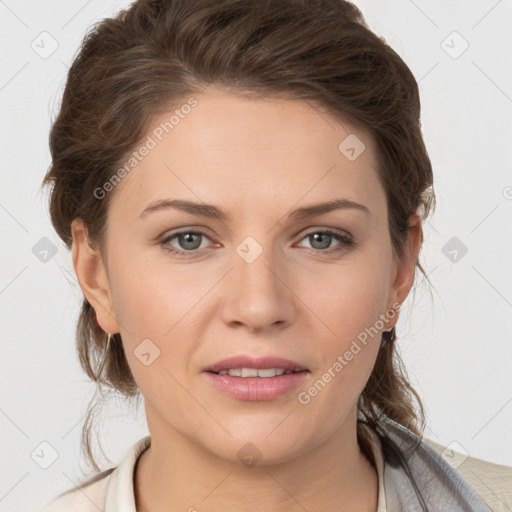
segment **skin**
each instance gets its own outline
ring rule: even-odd
[[[361,452],[356,438],[356,404],[375,363],[381,337],[380,332],[305,406],[298,401],[298,393],[308,389],[350,346],[353,340],[396,303],[403,303],[412,285],[421,236],[420,218],[411,216],[406,253],[400,260],[394,255],[388,230],[386,196],[376,174],[376,144],[368,131],[334,119],[307,102],[282,99],[248,99],[220,89],[209,88],[195,96],[199,104],[116,187],[109,210],[104,254],[88,245],[86,228],[79,218],[73,222],[73,264],[83,292],[96,311],[98,323],[107,332],[121,334],[130,368],[143,395],[152,445],[141,457],[134,476],[137,510],[247,511],[256,508],[267,511],[376,511],[379,485],[374,467]],[[209,384],[202,371],[205,366],[235,354],[276,355],[296,361],[310,370],[304,385],[274,400],[244,401],[225,396]],[[229,220],[210,219],[170,208],[155,211],[140,219],[141,212],[156,199],[180,198],[217,205],[229,215]],[[343,197],[367,206],[370,215],[356,209],[340,209],[298,221],[287,217],[291,210]],[[168,253],[164,247],[188,250],[179,236],[161,244],[165,237],[184,230],[205,232],[191,258]],[[367,149],[351,162],[337,148],[349,134],[355,134]],[[355,243],[352,247],[333,237],[327,249],[309,235],[329,229],[350,234]],[[138,345],[148,337],[161,353],[148,367],[133,354]],[[248,235],[254,238],[264,251],[250,264],[235,251]],[[254,466],[244,466],[236,454],[249,441],[257,447],[261,457]],[[380,331],[391,328],[399,318],[397,313]],[[154,125],[170,117],[166,112]],[[336,246],[342,251],[325,253]]]

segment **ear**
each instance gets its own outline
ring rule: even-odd
[[[421,219],[417,214],[413,214],[409,219],[408,230],[406,244],[402,257],[396,260],[395,267],[395,273],[390,291],[388,308],[391,309],[396,302],[401,305],[406,299],[413,284],[417,260],[421,243],[422,233],[422,228]],[[391,328],[395,324],[398,319],[398,315],[396,315],[395,320],[391,322],[387,328]]]
[[[91,245],[88,238],[88,231],[82,219],[77,218],[73,220],[71,224],[72,238],[72,257],[74,269],[80,285],[85,297],[94,309],[98,323],[103,330],[108,333],[115,333],[119,332],[119,325],[116,318],[113,307],[111,293],[106,270],[100,253],[95,249]]]

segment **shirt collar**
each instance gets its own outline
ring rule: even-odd
[[[135,443],[129,450],[124,457],[121,462],[111,474],[105,497],[105,505],[104,512],[136,512],[134,489],[134,472],[135,466],[140,455],[150,446],[151,440],[151,436],[148,435]]]
[[[378,497],[377,512],[387,512],[386,504],[386,500],[384,480],[384,470],[385,464],[382,452],[382,446],[379,438],[375,432],[365,424],[363,422],[362,427],[367,431],[367,439],[371,448],[374,461],[374,465],[376,469],[378,478]]]

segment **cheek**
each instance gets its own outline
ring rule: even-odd
[[[112,270],[110,274],[113,306],[120,326],[127,359],[135,379],[142,392],[148,387],[156,389],[171,377],[163,369],[168,369],[174,376],[183,375],[187,370],[186,366],[199,341],[199,336],[195,336],[191,329],[198,329],[197,323],[191,324],[194,319],[201,318],[203,309],[201,299],[215,283],[216,277],[210,274],[206,279],[190,271],[183,271],[165,264],[145,261],[142,257],[123,257],[116,259],[112,258]]]
[[[351,339],[357,336],[361,331],[374,325],[386,307],[389,292],[388,285],[389,281],[388,276],[389,270],[385,255],[381,256],[353,259],[331,267],[321,275],[316,275],[301,279],[301,296],[306,304],[325,324],[325,332],[330,334],[326,338],[350,343]]]
[[[133,338],[140,337],[154,337],[160,339],[171,334],[176,324],[181,321],[207,291],[214,281],[212,277],[206,281],[189,269],[165,264],[165,260],[161,258],[150,260],[142,254],[120,259],[112,272],[113,294],[113,303],[119,321],[125,329]]]
[[[307,304],[320,320],[317,331],[324,334],[317,337],[317,349],[320,355],[316,378],[321,381],[311,389],[311,394],[306,390],[319,407],[323,404],[343,409],[342,405],[349,401],[355,401],[364,387],[371,373],[380,345],[383,326],[379,316],[385,312],[388,294],[387,283],[388,264],[385,256],[362,259],[358,264],[339,266],[315,281],[309,280],[303,283],[304,289],[303,295],[308,297]]]

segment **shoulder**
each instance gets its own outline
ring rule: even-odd
[[[422,440],[435,449],[473,488],[490,508],[495,512],[508,511],[512,510],[512,467],[496,464],[464,454],[424,437]]]
[[[139,456],[151,444],[151,437],[148,435],[131,446],[118,465],[99,473],[57,496],[39,512],[96,512],[106,510],[134,510],[133,472]],[[121,501],[125,506],[120,506]]]
[[[115,468],[110,468],[86,480],[79,485],[62,493],[53,499],[41,512],[96,512],[104,509],[106,492],[110,477]]]

